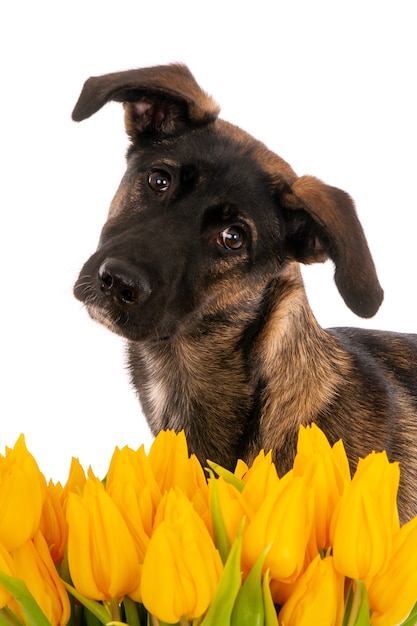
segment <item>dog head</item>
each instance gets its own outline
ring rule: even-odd
[[[125,108],[125,123],[130,145],[127,155],[127,169],[110,208],[108,219],[102,230],[98,248],[84,266],[74,289],[76,297],[85,303],[92,316],[128,339],[139,340],[151,337],[170,337],[193,316],[221,315],[222,307],[232,305],[231,292],[256,304],[270,281],[277,278],[292,263],[312,263],[332,259],[335,266],[335,282],[347,305],[358,315],[369,318],[378,311],[383,295],[368,247],[351,198],[344,192],[309,176],[298,177],[287,163],[242,130],[218,118],[219,108],[212,98],[203,91],[185,66],[176,64],[92,77],[85,84],[73,113],[73,120],[80,121],[90,116],[111,100],[122,102]]]

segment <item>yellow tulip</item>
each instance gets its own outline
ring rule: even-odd
[[[66,507],[68,499],[70,493],[82,493],[86,480],[85,472],[80,463],[79,460],[73,457],[71,463],[68,477],[67,481],[63,487],[62,493],[60,497],[62,505],[64,511],[66,511]]]
[[[290,596],[280,611],[278,617],[279,626],[310,626],[315,623],[321,626],[339,626],[342,622],[344,607],[344,577],[335,570],[331,556],[321,559],[318,554],[294,585]]]
[[[244,487],[242,492],[245,503],[249,506],[253,513],[257,510],[268,494],[275,490],[278,486],[279,480],[275,465],[272,460],[272,452],[266,454],[261,450],[244,476]]]
[[[52,480],[47,484],[45,502],[44,502],[40,524],[41,531],[46,540],[55,564],[62,563],[66,548],[68,533],[68,525],[66,519],[66,509],[69,493],[73,492],[81,494],[86,481],[85,473],[78,460],[74,458],[72,458],[69,474],[67,481],[63,487],[59,482],[55,484]]]
[[[0,455],[0,540],[6,549],[10,551],[15,549],[33,537],[39,526],[46,488],[45,480],[33,456],[28,451],[22,434],[17,441],[13,449],[6,448],[6,456]]]
[[[178,486],[191,501],[196,492],[202,491],[207,493],[207,484],[204,472],[195,455],[189,457],[186,439],[183,431],[176,433],[173,431],[161,431],[155,439],[151,447],[148,455],[153,474],[158,485],[162,493],[169,491],[172,487]]]
[[[393,537],[393,545],[392,556],[387,568],[381,573],[367,583],[370,608],[371,612],[371,626],[389,626],[402,623],[410,612],[417,600],[417,516],[401,528]]]
[[[302,426],[299,433],[297,453],[293,465],[294,476],[304,476],[307,484],[309,496],[312,500],[314,522],[309,546],[310,558],[314,558],[318,551],[326,551],[330,546],[330,525],[333,513],[346,485],[350,482],[350,473],[349,466],[342,442],[338,441],[332,448],[323,432],[314,424],[307,427]]]
[[[164,517],[154,531],[144,560],[141,585],[141,592],[144,604],[148,611],[160,620],[169,623],[177,623],[183,617],[190,620],[199,617],[205,613],[212,601],[222,572],[222,566],[220,556],[206,527],[193,508],[192,504],[179,488],[170,491],[164,499]]]
[[[291,583],[298,577],[303,568],[305,560],[305,552],[311,529],[311,512],[305,480],[301,477],[293,477],[291,473],[287,473],[279,482],[276,489],[266,496],[244,531],[242,555],[245,563],[253,566],[260,554],[270,545],[264,564],[264,571],[270,570],[271,579],[276,579],[286,583]]]
[[[388,564],[391,554],[392,535],[398,528],[398,515],[396,501],[399,479],[399,468],[397,463],[389,463],[386,453],[371,453],[367,458],[360,461],[351,483],[346,487],[334,514],[331,525],[331,536],[335,566],[339,572],[353,579],[359,580],[375,576]]]
[[[323,431],[314,423],[308,426],[301,426],[299,431],[297,447],[297,453],[293,465],[296,475],[301,474],[304,468],[309,465],[310,461],[315,455],[319,455],[330,460],[338,492],[342,493],[346,482],[350,482],[350,473],[349,464],[343,444],[341,440],[337,441],[332,447]]]
[[[139,583],[139,570],[134,542],[131,534],[119,510],[108,494],[99,480],[90,474],[84,488],[82,497],[72,492],[69,496],[67,508],[68,534],[68,558],[70,574],[74,585],[81,594],[88,598],[98,600],[107,600],[120,598],[135,591]]]
[[[33,538],[29,540],[10,553],[13,562],[14,576],[23,580],[39,606],[52,626],[65,626],[70,619],[70,603],[63,583],[58,574],[49,552],[46,542],[40,531],[37,531]],[[16,614],[20,615],[20,610],[15,601],[11,601],[9,605]]]
[[[118,506],[134,534],[139,534],[138,540],[140,541],[144,531],[149,538],[152,533],[155,513],[161,499],[161,491],[154,477],[150,463],[143,446],[135,451],[126,446],[120,450],[116,448],[112,457],[106,479],[106,490]]]
[[[205,521],[206,525],[210,527],[209,512],[209,504],[208,487],[204,471],[196,456],[194,455],[189,456],[186,438],[183,430],[177,433],[171,430],[159,432],[150,449],[148,457],[154,478],[162,494],[166,493],[171,489],[178,486],[193,504],[196,510]]]
[[[211,506],[213,503],[211,492],[214,487],[217,491],[217,494],[222,517],[230,544],[234,541],[241,526],[243,519],[251,516],[252,512],[246,503],[241,493],[232,485],[221,477],[217,479],[210,479],[209,484],[210,498]],[[215,480],[215,486],[213,483]]]
[[[63,489],[60,483],[55,484],[51,481],[47,484],[46,497],[43,508],[40,524],[40,529],[48,544],[54,563],[58,564],[62,562],[65,552],[68,533],[68,528],[62,503],[62,499]]]
[[[135,544],[139,574],[141,574],[143,562],[153,529],[156,510],[161,500],[161,493],[153,475],[151,467],[142,445],[136,452],[126,446],[120,450],[116,448],[113,454],[106,479],[106,491],[117,506],[131,534]],[[130,595],[136,601],[141,601],[140,590],[140,584]]]

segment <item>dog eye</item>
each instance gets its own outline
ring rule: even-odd
[[[244,243],[245,245],[246,238],[244,230],[240,227],[236,226],[232,226],[220,232],[217,237],[217,244],[222,247],[226,248],[228,250],[237,250],[243,247]]]
[[[171,178],[170,174],[163,170],[152,170],[148,175],[148,183],[153,192],[163,192],[167,191],[171,183]]]

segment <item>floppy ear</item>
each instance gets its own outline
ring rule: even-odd
[[[304,263],[321,262],[330,257],[335,265],[335,281],[339,291],[348,307],[356,314],[362,317],[371,317],[377,312],[383,299],[383,291],[379,283],[372,258],[352,200],[348,194],[341,190],[327,185],[312,176],[304,176],[295,180],[291,186],[286,187],[281,191],[280,198],[287,231],[286,236],[287,253],[295,259]]]
[[[109,74],[90,78],[86,82],[71,116],[76,122],[90,117],[109,101],[123,102],[126,110],[125,119],[127,132],[133,140],[143,133],[173,134],[185,128],[207,124],[216,118],[220,109],[213,99],[201,89],[186,66],[181,64],[152,67]]]

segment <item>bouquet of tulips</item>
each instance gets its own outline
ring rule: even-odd
[[[279,478],[270,453],[261,452],[249,467],[240,460],[233,473],[208,461],[206,472],[188,451],[184,433],[160,432],[147,454],[143,447],[115,449],[104,481],[95,476],[90,468],[86,474],[76,459],[72,460],[67,484],[46,482],[22,435],[13,448],[0,457],[0,626],[90,626],[128,624],[132,626],[164,626],[168,624],[200,626],[389,626],[417,624],[417,517],[400,527],[396,502],[399,479],[399,464],[389,462],[385,453],[373,453],[360,461],[352,478],[342,441],[331,446],[316,425],[300,428],[297,453],[292,470]]]

